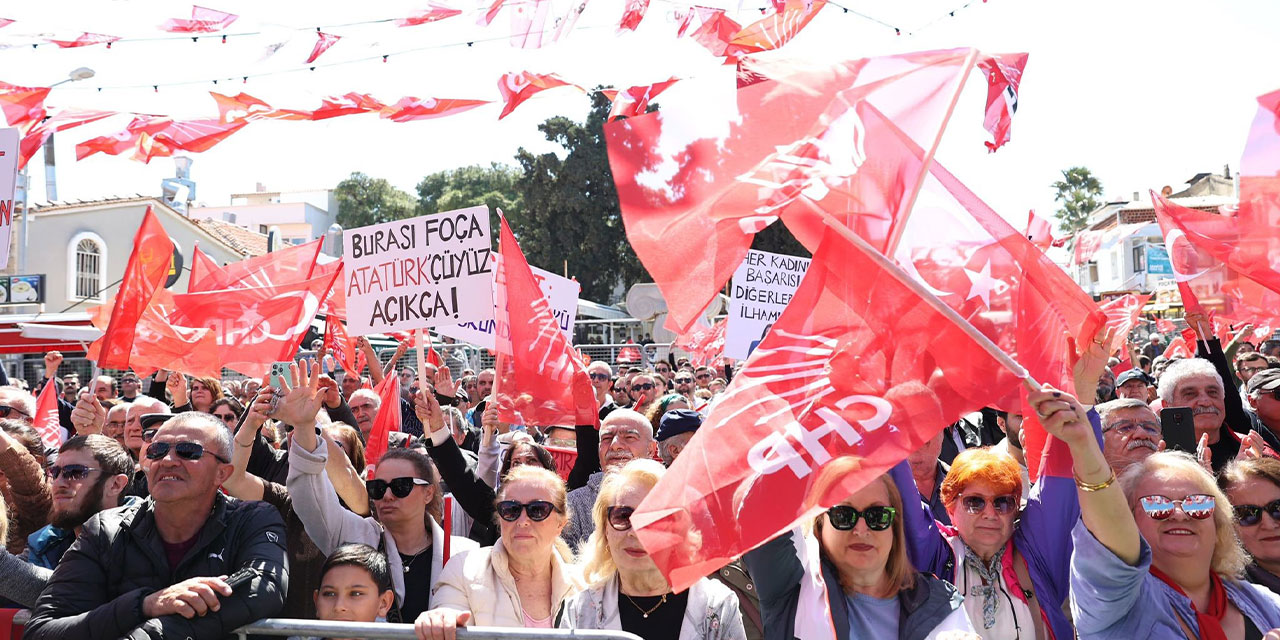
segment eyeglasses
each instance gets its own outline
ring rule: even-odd
[[[148,446],[145,453],[147,458],[154,461],[164,459],[172,448],[179,458],[190,461],[199,461],[206,452],[211,454],[215,458],[224,463],[230,463],[230,461],[211,451],[206,450],[201,444],[193,442],[180,442],[176,443],[162,442],[151,442]]]
[[[827,514],[828,520],[835,529],[844,531],[851,530],[856,526],[859,518],[863,518],[868,528],[872,531],[883,531],[891,527],[897,512],[893,507],[881,506],[870,506],[860,512],[854,507],[846,505],[837,505],[828,509]]]
[[[606,511],[607,519],[610,526],[617,531],[626,531],[631,529],[632,525],[630,519],[635,510],[633,507],[625,506],[609,506]]]
[[[1139,428],[1149,435],[1159,437],[1162,433],[1161,426],[1157,423],[1149,421],[1138,422],[1132,421],[1120,421],[1102,430],[1105,432],[1114,431],[1124,436],[1128,436]]]
[[[631,391],[649,391],[654,389],[654,385],[650,383],[646,383],[642,384],[635,384],[631,386]]]
[[[1002,515],[1006,515],[1012,513],[1017,510],[1018,505],[1018,501],[1016,497],[1012,495],[1003,495],[994,497],[990,501],[995,513]],[[971,495],[962,497],[961,504],[968,513],[975,515],[983,512],[986,508],[988,502],[987,498],[981,496]]]
[[[667,373],[671,371],[671,369],[667,367],[660,367],[655,369],[656,372],[661,373]]]
[[[216,413],[212,415],[221,420],[225,423],[233,423],[238,420],[237,416],[233,413],[229,413],[221,414]]]
[[[589,373],[589,378],[594,381],[603,381],[608,380],[612,377],[610,375],[601,373]]]
[[[388,481],[379,479],[366,481],[366,488],[370,497],[375,500],[383,500],[389,487],[394,496],[398,498],[407,498],[416,485],[426,486],[431,485],[429,481],[414,477],[399,477]]]
[[[1216,505],[1214,496],[1206,494],[1191,494],[1180,500],[1174,500],[1162,495],[1152,495],[1141,497],[1139,501],[1145,513],[1153,520],[1161,521],[1171,517],[1176,506],[1188,517],[1197,520],[1207,519],[1212,516]]]
[[[496,511],[499,517],[508,522],[514,522],[518,520],[522,511],[526,513],[531,521],[540,522],[547,519],[553,511],[557,511],[554,505],[548,501],[538,500],[527,503],[522,503],[512,500],[504,500],[496,504]]]
[[[1254,526],[1260,523],[1262,515],[1265,512],[1273,521],[1280,522],[1280,500],[1275,500],[1263,506],[1253,505],[1234,505],[1234,515],[1241,526]]]
[[[695,375],[696,380],[697,379],[710,379],[712,375],[708,374],[704,373],[705,374],[699,374]]]
[[[61,477],[70,482],[78,481],[88,477],[89,473],[98,469],[79,464],[69,464],[61,466],[52,466],[48,468],[48,474],[50,478],[55,480]]]
[[[31,417],[28,413],[16,407],[4,405],[0,405],[0,419],[4,418],[8,418],[11,414],[15,412],[29,418]]]
[[[108,427],[114,428],[118,428],[122,429],[126,423],[123,421],[109,421],[104,424]]]
[[[687,384],[693,382],[693,378],[687,377],[676,377],[673,381],[677,384]]]

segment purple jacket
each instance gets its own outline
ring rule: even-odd
[[[1069,595],[1070,560],[1072,551],[1072,530],[1081,514],[1074,480],[1067,465],[1066,478],[1043,472],[1040,481],[1033,486],[1010,542],[1026,561],[1029,576],[1046,625],[1056,640],[1069,640],[1074,637],[1074,629],[1062,609]],[[905,460],[889,472],[903,497],[904,523],[909,556],[915,568],[954,583],[957,562],[949,542],[959,534],[954,528],[936,523],[923,503]],[[1002,573],[1011,594],[1022,594],[1012,565],[1013,554],[1005,553]],[[1097,437],[1101,440],[1101,426],[1098,414],[1090,408],[1088,415]],[[1058,453],[1065,453],[1065,445],[1051,438],[1049,445],[1060,448]]]

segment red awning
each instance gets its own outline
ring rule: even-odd
[[[43,353],[53,350],[68,352],[82,352],[87,350],[89,344],[102,334],[90,324],[89,313],[81,313],[0,315],[0,354]]]

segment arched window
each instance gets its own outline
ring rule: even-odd
[[[69,244],[68,251],[69,262],[68,267],[68,299],[72,301],[89,300],[103,300],[102,291],[105,285],[105,273],[107,266],[106,244],[100,236],[91,232],[83,232],[76,235]]]

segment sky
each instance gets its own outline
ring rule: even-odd
[[[486,28],[475,23],[484,0],[443,0],[465,14],[427,25],[399,29],[390,23],[336,26],[403,16],[427,6],[426,0],[371,2],[205,0],[213,8],[242,15],[225,33],[262,32],[255,36],[164,40],[62,50],[29,44],[47,36],[71,39],[83,31],[138,38],[171,38],[155,27],[169,17],[187,17],[188,5],[164,0],[45,0],[0,8],[0,16],[17,21],[0,32],[0,82],[47,87],[78,67],[94,68],[94,78],[57,86],[47,101],[50,106],[110,109],[188,118],[217,116],[209,91],[246,92],[277,107],[312,109],[323,96],[365,91],[390,104],[403,96],[490,99],[496,103],[443,119],[396,124],[368,114],[315,122],[254,122],[209,151],[192,156],[199,203],[227,205],[231,194],[253,191],[258,182],[273,191],[331,188],[355,170],[386,179],[407,192],[427,173],[473,164],[512,163],[519,147],[538,153],[557,151],[535,127],[549,116],[585,117],[590,99],[569,89],[548,90],[499,122],[498,78],[507,71],[553,72],[584,87],[645,85],[672,77],[707,78],[723,71],[719,60],[687,38],[676,41],[676,12],[689,5],[671,0],[654,0],[637,32],[617,35],[623,0],[591,0],[570,36],[537,50],[510,46],[506,14]],[[1009,145],[988,155],[981,126],[986,88],[979,73],[971,77],[936,158],[1019,228],[1029,208],[1049,216],[1056,208],[1050,186],[1068,166],[1087,166],[1101,181],[1108,199],[1130,199],[1133,193],[1170,185],[1177,189],[1195,173],[1236,169],[1258,96],[1280,88],[1280,40],[1274,37],[1280,5],[1272,0],[1201,2],[1174,0],[1045,2],[1028,0],[848,0],[826,7],[804,32],[776,54],[822,61],[971,46],[990,52],[1030,52]],[[94,199],[138,193],[159,195],[160,179],[173,176],[173,161],[159,158],[148,166],[119,155],[74,160],[76,142],[122,130],[130,117],[123,115],[58,134],[56,139],[58,199]],[[722,7],[743,24],[758,19],[767,0],[704,0],[701,5]],[[310,69],[304,63],[319,26],[344,37]],[[32,161],[32,202],[46,200],[41,160]],[[267,45],[287,41],[283,49],[263,60]],[[553,0],[558,13],[568,0]]]

